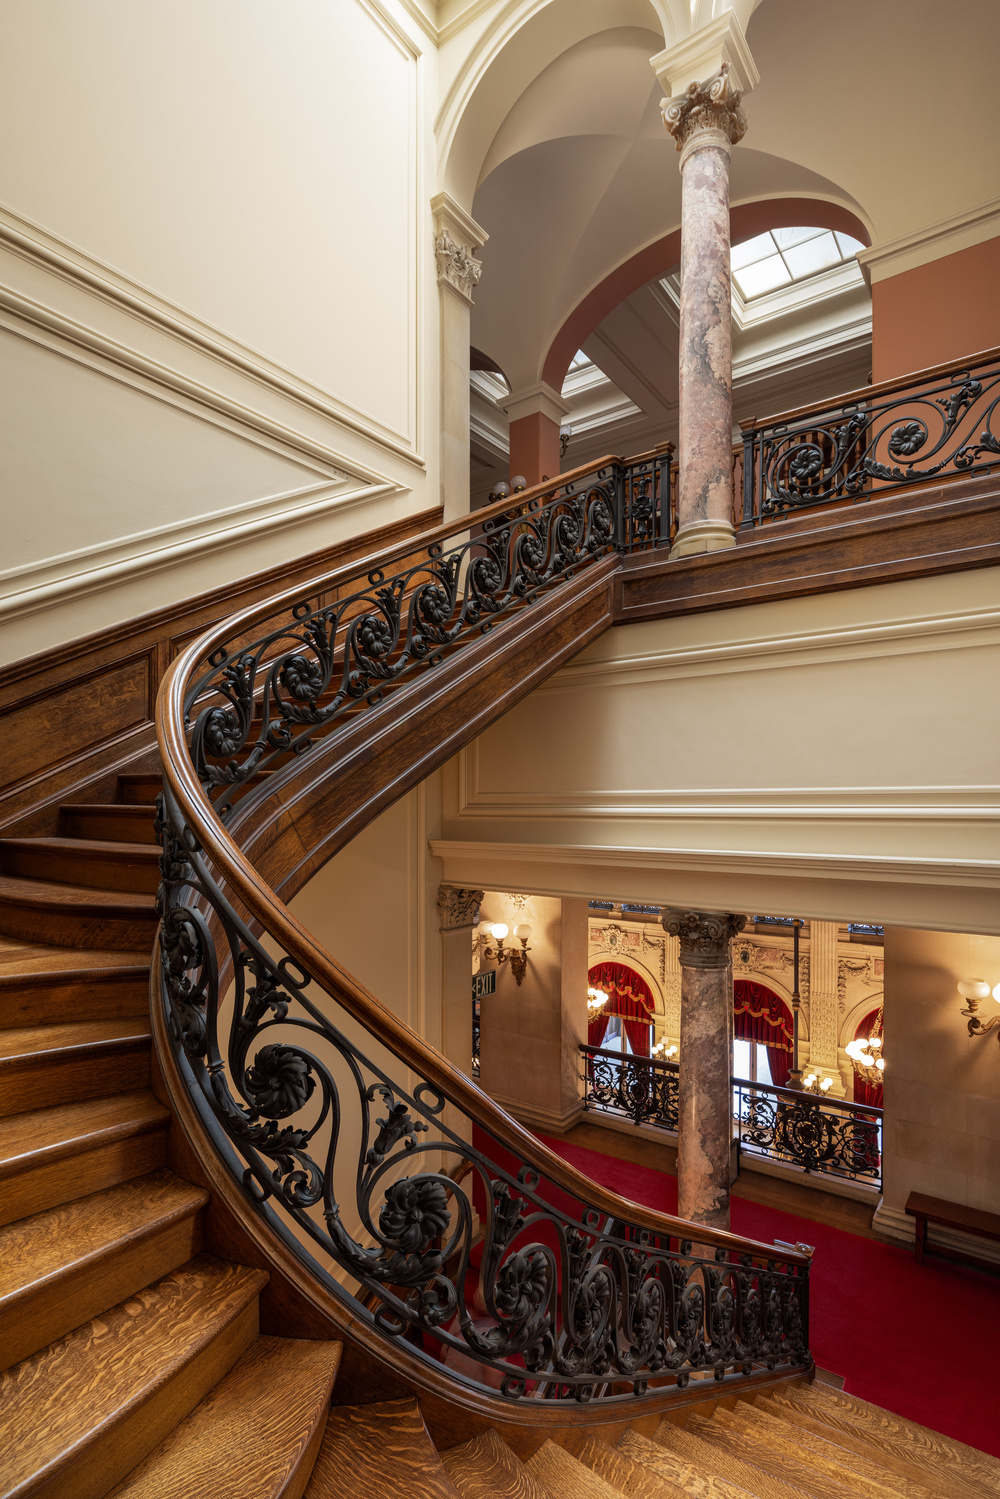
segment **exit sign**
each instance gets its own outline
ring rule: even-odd
[[[489,969],[472,976],[472,999],[479,999],[496,993],[496,969]]]

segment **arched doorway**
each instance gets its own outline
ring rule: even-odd
[[[603,962],[590,968],[588,976],[589,985],[608,994],[608,1003],[588,1024],[588,1045],[622,1051],[623,1055],[649,1056],[655,1003],[651,989],[645,980],[630,966],[616,962]]]
[[[736,980],[734,984],[734,1075],[750,1081],[769,1082],[777,1086],[785,1086],[791,1067],[793,1028],[792,1012],[780,997],[764,985],[748,980]]]

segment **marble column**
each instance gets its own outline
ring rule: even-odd
[[[446,192],[432,199],[439,292],[441,382],[440,386],[441,494],[446,522],[468,513],[470,506],[470,470],[469,447],[470,417],[470,323],[473,291],[481,276],[481,264],[474,256],[474,250],[485,243],[488,236]]]
[[[733,86],[727,62],[705,82],[692,83],[682,95],[661,101],[664,124],[678,144],[682,185],[679,396],[679,461],[678,531],[671,554],[678,557],[725,548],[734,545],[732,459],[732,361],[729,180],[731,148],[744,135],[747,123],[740,109],[741,91]]]
[[[732,981],[730,947],[732,938],[745,926],[746,916],[668,909],[661,919],[666,933],[680,938],[680,962],[682,979],[678,1148],[678,1209],[680,1216],[716,1228],[729,1230],[730,1222],[731,1146],[731,1088]]]

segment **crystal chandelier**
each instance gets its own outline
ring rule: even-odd
[[[858,1039],[848,1042],[845,1049],[852,1062],[856,1075],[870,1086],[882,1086],[885,1062],[882,1050],[883,1044],[882,1037],[883,1011],[879,1008],[870,1033],[867,1039]]]
[[[588,987],[588,1009],[589,1013],[592,1017],[597,1015],[604,1007],[607,1003],[609,997],[607,993],[592,986]]]

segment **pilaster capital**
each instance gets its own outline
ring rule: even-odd
[[[431,201],[435,232],[435,251],[439,284],[447,286],[461,297],[468,305],[472,306],[472,293],[481,276],[482,265],[474,256],[474,250],[486,243],[488,235],[460,206],[449,194],[442,192]]]
[[[730,941],[746,925],[746,916],[724,913],[710,913],[672,908],[665,911],[661,919],[664,930],[670,935],[680,937],[680,964],[682,968],[704,969],[725,969],[730,963]]]
[[[734,88],[727,63],[723,63],[717,73],[703,82],[692,82],[683,94],[661,101],[661,112],[665,127],[674,138],[681,155],[681,168],[692,151],[708,146],[718,146],[728,151],[746,134],[747,120],[740,107],[743,91]]]
[[[542,414],[558,425],[571,409],[569,405],[560,394],[545,382],[539,382],[530,387],[514,391],[497,399],[497,404],[508,416],[511,422],[530,415]]]
[[[465,928],[472,928],[478,925],[480,908],[485,891],[441,884],[439,890],[437,902],[441,920],[439,929],[447,931]]]

